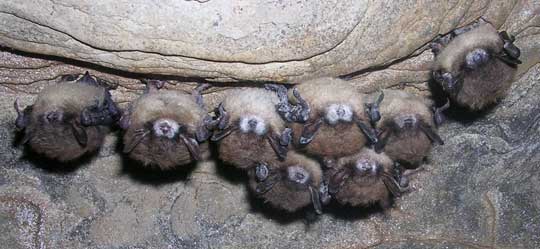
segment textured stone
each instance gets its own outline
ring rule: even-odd
[[[246,176],[233,168],[210,161],[201,163],[193,169],[185,171],[161,172],[142,169],[125,161],[117,150],[118,134],[113,132],[107,137],[105,146],[96,157],[82,163],[60,167],[52,162],[38,160],[15,143],[13,100],[17,97],[24,103],[29,103],[44,85],[51,84],[63,73],[81,72],[86,69],[72,65],[1,52],[3,66],[1,70],[0,129],[0,244],[13,248],[299,248],[539,248],[540,202],[537,197],[540,193],[540,144],[538,139],[540,125],[540,64],[535,65],[514,84],[508,96],[492,109],[479,114],[472,114],[456,109],[449,113],[450,121],[439,131],[446,144],[434,148],[424,170],[412,178],[413,191],[396,200],[394,207],[387,211],[330,206],[318,220],[307,225],[302,214],[285,214],[268,208],[248,193],[243,183]],[[113,93],[116,100],[128,101],[141,92],[142,86],[137,80],[97,71],[91,71],[119,86]],[[396,79],[415,78],[416,73],[387,68],[370,73]],[[215,106],[225,88],[215,87],[204,96],[210,106]],[[167,87],[187,91],[193,88],[193,83],[179,84],[169,80]],[[428,95],[426,84],[420,79],[409,90]],[[399,64],[404,67],[416,63],[405,61]],[[360,90],[366,87],[356,83]]]
[[[540,172],[538,168],[540,164],[540,76],[539,1],[432,1],[428,3],[412,1],[342,1],[313,3],[280,1],[261,2],[258,8],[244,0],[231,4],[218,0],[152,2],[152,9],[162,7],[160,12],[150,16],[148,3],[138,0],[113,4],[46,1],[34,1],[35,6],[11,1],[0,2],[0,44],[30,52],[57,55],[133,72],[166,74],[167,88],[189,92],[197,84],[179,76],[194,76],[215,80],[296,80],[321,75],[342,75],[356,72],[349,78],[360,91],[369,92],[382,88],[402,88],[428,97],[429,64],[433,55],[422,46],[438,34],[483,15],[498,27],[517,33],[517,44],[522,48],[523,64],[519,67],[520,75],[507,97],[493,108],[482,113],[470,114],[454,108],[449,114],[450,121],[439,130],[446,144],[434,148],[423,171],[412,177],[413,191],[396,200],[394,207],[387,211],[329,206],[318,220],[306,225],[303,214],[285,214],[268,208],[248,193],[243,183],[246,176],[233,168],[208,160],[187,171],[160,172],[142,169],[123,159],[118,149],[118,133],[110,133],[104,147],[95,158],[59,168],[57,163],[40,160],[18,145],[14,127],[13,101],[18,97],[22,104],[29,104],[44,86],[55,83],[63,74],[89,72],[109,81],[116,89],[112,91],[113,98],[123,106],[141,93],[144,86],[138,79],[143,76],[68,60],[6,50],[0,52],[0,248],[266,248],[540,248]],[[255,84],[245,83],[216,83],[204,93],[208,110],[215,106],[228,88]],[[261,15],[264,4],[283,7],[283,12],[268,7],[268,15],[280,15],[290,26],[269,23],[270,17]],[[212,33],[193,33],[193,26],[211,28],[216,19],[217,25]],[[289,15],[302,5],[306,11]],[[197,19],[202,13],[209,14],[207,19]],[[285,30],[281,37],[271,32]],[[185,13],[180,17],[173,17],[173,13]]]
[[[423,1],[360,1],[356,0],[308,1],[264,1],[246,0],[230,2],[226,0],[196,1],[167,0],[163,1],[134,0],[89,2],[39,0],[31,3],[20,1],[1,1],[0,6],[0,45],[34,53],[60,56],[131,72],[196,77],[216,81],[239,81],[250,80],[292,82],[319,76],[334,76],[375,70],[416,55],[425,50],[426,44],[438,35],[482,17],[491,22],[498,28],[507,29],[518,36],[518,45],[524,48],[525,69],[539,62],[540,45],[536,42],[539,38],[540,4],[534,0]]]

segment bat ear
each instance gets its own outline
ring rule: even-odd
[[[14,103],[14,107],[17,113],[17,117],[15,123],[17,130],[22,130],[26,128],[30,122],[30,114],[32,111],[33,106],[28,106],[23,110],[21,111],[19,103],[19,99],[16,99]]]
[[[124,112],[121,116],[118,122],[119,126],[123,129],[126,130],[129,128],[131,121],[131,112],[130,108],[129,108],[124,111]]]
[[[88,71],[86,71],[84,75],[76,82],[78,83],[87,84],[93,86],[97,86],[99,85],[97,81],[90,75]]]
[[[180,137],[186,146],[194,160],[198,161],[202,160],[201,154],[200,150],[199,145],[196,139],[187,137],[183,135],[180,135]]]
[[[442,139],[438,134],[432,127],[425,125],[420,125],[420,128],[432,142],[435,142],[439,144],[440,145],[444,145],[444,141]]]
[[[88,137],[86,131],[83,127],[78,124],[74,123],[72,123],[71,126],[71,130],[77,141],[82,147],[86,147],[88,141]]]
[[[22,144],[26,144],[30,141],[32,137],[31,132],[30,130],[26,130],[23,132],[23,136],[22,140],[20,140]]]
[[[124,144],[123,153],[129,153],[142,141],[145,136],[149,134],[149,132],[147,131],[141,130],[143,131],[137,132],[133,135],[133,139],[132,139],[128,142],[130,143]]]

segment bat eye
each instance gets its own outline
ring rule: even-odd
[[[302,185],[308,184],[307,183],[309,179],[309,174],[306,170],[301,167],[297,166],[293,166],[295,167],[289,167],[287,170],[287,178],[294,183]]]

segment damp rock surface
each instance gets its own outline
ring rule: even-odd
[[[540,5],[535,1],[488,0],[484,1],[309,1],[237,1],[233,4],[219,0],[179,1],[152,1],[136,0],[93,3],[74,1],[34,1],[32,5],[11,1],[0,2],[0,45],[9,47],[0,50],[0,248],[94,248],[98,249],[151,248],[487,248],[540,248],[540,105],[540,29]],[[325,213],[307,224],[303,213],[285,214],[268,208],[249,193],[244,185],[247,176],[232,167],[210,160],[189,169],[167,172],[142,169],[124,159],[119,150],[119,132],[112,132],[96,156],[72,165],[63,165],[42,159],[23,149],[15,132],[13,102],[18,98],[23,106],[31,104],[41,89],[58,81],[62,75],[87,71],[109,82],[113,98],[122,107],[142,93],[144,86],[139,80],[145,74],[165,74],[166,88],[189,92],[197,85],[189,76],[228,83],[215,83],[203,94],[209,111],[219,103],[224,92],[234,87],[257,86],[258,82],[231,82],[256,80],[293,81],[319,76],[334,76],[354,73],[349,79],[359,91],[370,92],[383,88],[401,88],[428,97],[429,64],[433,57],[425,45],[437,35],[470,22],[482,16],[497,27],[516,34],[516,43],[522,50],[523,63],[519,68],[519,76],[506,98],[488,111],[473,114],[454,109],[439,133],[446,143],[433,149],[423,170],[411,178],[413,191],[395,200],[394,207],[386,211],[330,206],[325,208]],[[283,16],[275,24],[273,15]],[[52,55],[78,60],[74,61],[45,55]]]
[[[519,45],[531,52],[525,53],[529,66],[539,61],[538,56],[532,56],[533,52],[540,53],[538,24],[540,9],[538,1],[530,0],[428,1],[371,1],[365,0],[267,1],[245,0],[231,2],[226,0],[196,1],[176,0],[154,1],[144,0],[102,1],[98,4],[93,2],[39,0],[31,3],[20,1],[1,1],[0,6],[0,45],[28,52],[58,56],[92,63],[103,66],[136,73],[171,75],[202,78],[214,81],[242,81],[249,80],[291,82],[322,76],[334,76],[369,71],[383,67],[407,57],[418,55],[434,37],[482,17],[498,28],[507,30],[521,38]]]
[[[386,211],[329,206],[318,219],[307,224],[303,214],[285,214],[268,208],[248,192],[243,183],[247,176],[231,167],[207,160],[191,169],[163,172],[142,169],[123,159],[118,149],[118,131],[109,135],[103,148],[95,157],[73,165],[61,165],[36,157],[17,144],[18,139],[15,132],[13,102],[18,97],[22,104],[29,104],[44,86],[55,83],[61,73],[81,72],[87,69],[61,62],[28,57],[4,51],[0,54],[3,58],[0,111],[0,244],[6,248],[246,248],[526,248],[539,248],[540,213],[539,188],[540,174],[540,101],[540,65],[535,65],[518,79],[506,98],[493,108],[478,114],[469,114],[459,111],[449,112],[450,121],[439,130],[446,144],[433,149],[423,171],[414,176],[411,183],[413,191],[396,200],[393,208]],[[123,104],[141,93],[143,85],[134,79],[97,71],[91,71],[118,86],[112,96]],[[214,106],[229,87],[213,87],[205,93],[208,106]],[[196,84],[169,81],[167,88],[190,91]],[[428,96],[425,84],[420,83],[406,89]],[[378,72],[392,74],[391,70]]]

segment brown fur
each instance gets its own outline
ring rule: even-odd
[[[256,88],[245,88],[232,90],[226,95],[222,103],[225,110],[230,116],[229,126],[239,125],[240,118],[247,116],[256,116],[261,118],[267,125],[267,134],[273,133],[277,133],[281,134],[285,128],[285,123],[275,110],[275,106],[279,101],[276,94],[268,90]],[[224,161],[230,163],[239,168],[244,169],[253,166],[254,162],[278,160],[278,157],[265,136],[260,136],[253,133],[242,133],[238,129],[226,137],[219,141],[219,157]]]
[[[307,206],[312,205],[311,195],[308,189],[297,189],[288,185],[285,179],[283,179],[275,184],[272,189],[260,196],[262,198],[273,206],[277,208],[285,210],[289,212],[293,212]],[[283,162],[279,161],[267,162],[270,169],[275,170],[285,171],[288,166],[300,166],[307,169],[311,176],[311,183],[310,185],[318,191],[320,185],[322,181],[322,171],[319,164],[315,161],[295,152],[290,151],[287,159]],[[250,174],[249,187],[254,191],[257,184],[254,174]]]
[[[103,143],[105,135],[108,131],[108,128],[104,126],[92,126],[83,128],[86,132],[88,139],[87,145],[83,147],[77,141],[71,131],[71,127],[67,125],[38,125],[27,128],[27,132],[33,134],[28,143],[34,151],[47,157],[53,159],[63,162],[71,161],[76,159],[87,153],[92,153],[97,151]]]
[[[304,126],[300,123],[293,123],[291,126],[293,130],[293,140],[296,146],[310,154],[322,158],[337,158],[353,154],[361,149],[366,144],[367,140],[361,130],[353,123],[340,123],[334,126],[332,126],[325,124],[322,125],[312,141],[304,147],[299,147],[298,142]]]
[[[426,104],[424,98],[403,91],[393,90],[383,90],[384,98],[380,106],[381,120],[377,123],[376,128],[382,131],[390,129],[389,125],[394,117],[398,115],[411,114],[415,114],[423,122],[431,127],[435,127],[432,112]],[[429,152],[433,144],[424,133],[417,130],[398,133],[394,132],[386,144],[385,148],[385,152],[392,160],[408,162],[412,164],[417,164],[421,162]]]
[[[148,134],[129,154],[130,157],[146,165],[153,166],[157,166],[163,170],[168,170],[180,165],[185,165],[194,161],[194,160],[187,147],[182,141],[156,137]],[[207,143],[203,143],[199,145],[201,153],[204,155],[209,153]],[[126,133],[125,137],[133,137],[133,135]]]
[[[388,142],[384,149],[385,153],[391,158],[397,161],[406,162],[413,165],[417,165],[421,164],[424,159],[431,149],[432,143],[426,135],[423,132],[418,131],[414,132],[409,132],[395,135],[389,138]]]
[[[464,71],[463,67],[467,54],[478,48],[482,48],[488,51],[492,54],[498,54],[502,52],[504,42],[499,36],[496,29],[487,23],[455,37],[441,52],[437,57],[434,66],[434,70],[445,72],[449,72],[456,76],[462,71],[463,79],[462,88],[452,97],[458,104],[466,106],[474,110],[479,110],[490,104],[495,103],[499,98],[503,97],[511,85],[516,72],[516,68],[510,66],[496,58],[492,58],[487,64],[475,70],[470,70]]]
[[[237,131],[219,141],[219,155],[220,159],[242,169],[246,169],[253,166],[256,162],[277,160],[276,154],[266,138],[252,133],[244,134]]]
[[[242,88],[240,89],[236,89],[230,90],[224,98],[223,102],[223,106],[230,116],[230,121],[232,122],[237,121],[241,117],[250,115],[257,116],[269,123],[270,129],[268,130],[280,131],[284,129],[285,124],[279,115],[275,110],[275,106],[280,101],[275,93],[261,88]]]
[[[132,158],[139,161],[145,165],[155,165],[162,169],[169,169],[174,167],[191,163],[194,159],[181,139],[174,140],[156,137],[152,130],[148,130],[147,123],[152,123],[158,119],[163,118],[167,118],[175,121],[179,124],[187,127],[187,132],[191,137],[195,137],[195,133],[198,127],[202,125],[203,120],[207,112],[197,104],[192,96],[181,92],[169,90],[157,90],[144,94],[138,99],[133,102],[130,107],[131,117],[131,122],[129,127],[124,134],[123,141],[125,145],[131,144],[132,140],[136,139],[135,132],[140,129],[145,129],[149,132],[133,150],[128,155]],[[202,155],[208,154],[208,145],[202,142],[200,149]]]
[[[346,169],[351,174],[344,184],[334,196],[336,200],[342,204],[348,204],[354,206],[366,206],[378,203],[384,208],[390,207],[391,194],[383,182],[380,176],[355,176],[352,168],[357,160],[362,159],[360,158],[376,161],[382,164],[383,168],[386,173],[392,174],[393,164],[392,160],[383,153],[379,154],[370,149],[365,148],[355,155],[339,159],[337,163],[337,167],[330,169],[328,174],[331,175],[341,169]]]
[[[456,73],[460,70],[461,66],[465,60],[466,55],[473,50],[477,48],[483,48],[497,53],[502,50],[503,42],[498,35],[497,30],[488,24],[483,24],[483,25],[455,37],[440,53],[436,58],[435,67],[436,70],[441,69],[446,72]]]
[[[460,105],[464,105],[474,110],[480,110],[490,104],[497,102],[497,100],[504,96],[507,91],[510,87],[513,81],[515,75],[516,69],[509,66],[500,60],[492,59],[485,65],[483,67],[470,72],[464,75],[464,81],[462,87],[459,92],[454,98]]]
[[[71,126],[65,123],[54,125],[43,123],[42,119],[45,112],[57,110],[63,112],[65,116],[72,116],[74,123],[80,124],[80,114],[84,108],[98,103],[102,104],[107,90],[103,88],[75,82],[62,82],[55,85],[50,86],[41,91],[32,107],[32,111],[30,115],[30,121],[25,131],[26,135],[29,139],[28,143],[33,150],[50,158],[63,162],[74,160],[87,153],[91,153],[97,151],[102,144],[105,136],[109,129],[105,126],[97,126],[83,127],[87,134],[88,139],[86,147],[79,145],[71,130]]]
[[[297,87],[301,97],[305,99],[311,109],[310,117],[308,122],[320,118],[323,114],[326,107],[335,103],[341,103],[349,105],[353,110],[354,114],[361,120],[368,124],[369,122],[365,112],[364,105],[366,96],[355,89],[349,82],[335,78],[320,78],[301,83]],[[308,154],[323,158],[327,157],[336,158],[353,154],[365,146],[367,140],[365,136],[355,123],[345,123],[341,122],[334,126],[332,126],[324,122],[312,141],[301,149]],[[296,123],[292,125],[293,133],[293,141],[297,144],[302,133],[303,128],[303,124]],[[290,93],[291,102],[296,103],[294,96]]]

